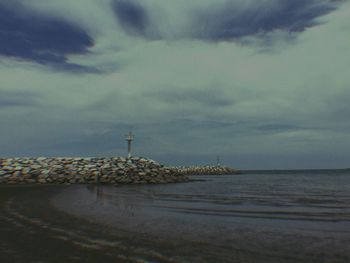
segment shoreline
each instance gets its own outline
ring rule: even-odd
[[[241,189],[236,183],[247,177],[213,176],[208,182],[197,181],[181,184],[153,185],[127,185],[116,187],[109,185],[31,185],[20,185],[0,186],[0,252],[2,263],[40,262],[61,263],[85,262],[89,263],[98,262],[157,262],[161,263],[188,262],[246,262],[270,263],[275,262],[295,263],[308,262],[347,262],[350,257],[348,247],[348,216],[344,215],[346,222],[334,222],[338,215],[334,208],[323,208],[319,211],[302,211],[305,216],[296,218],[300,213],[289,206],[277,206],[264,192],[259,194],[261,198],[255,202],[261,205],[252,211],[254,206],[237,204],[236,200],[251,202],[251,198],[243,193],[230,199],[225,196],[219,197],[217,193],[208,191],[213,185],[222,186],[226,181],[224,189],[240,189],[251,194],[251,188]],[[306,208],[311,204],[300,201]],[[324,216],[315,221],[307,219]],[[294,203],[294,191],[290,197]],[[273,206],[268,209],[266,201]],[[232,200],[233,204],[226,202]]]
[[[214,249],[215,253],[202,256],[202,251],[208,251],[209,245],[198,241],[185,240],[174,237],[170,238],[161,237],[154,233],[141,234],[134,231],[124,229],[122,225],[118,227],[112,227],[86,218],[74,216],[56,208],[52,203],[53,198],[67,189],[80,186],[65,186],[44,185],[27,186],[17,186],[3,187],[0,193],[0,248],[1,262],[6,263],[41,262],[59,263],[64,262],[70,263],[79,262],[93,263],[98,262],[112,263],[117,262],[125,263],[144,262],[160,262],[164,263],[185,262],[198,262],[198,260],[205,262],[215,262],[222,248],[214,244],[210,244],[210,249]],[[232,262],[232,257],[221,256],[220,262],[227,263]]]
[[[136,245],[127,234],[65,213],[54,208],[51,204],[52,197],[63,190],[66,186],[43,186],[21,187],[17,186],[15,187],[7,188],[7,191],[1,191],[0,196],[0,233],[0,248],[1,262],[8,263],[37,262],[42,262],[42,261],[55,263],[66,262],[85,262],[89,263],[100,262],[135,262],[138,256],[151,259],[151,256],[135,251]],[[157,260],[157,256],[152,259]]]

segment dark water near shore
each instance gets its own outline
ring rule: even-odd
[[[176,262],[214,262],[213,257],[219,262],[350,262],[350,171],[280,171],[262,172],[254,171],[232,176],[195,176],[193,182],[180,184],[114,187],[110,186],[79,186],[67,188],[53,198],[53,205],[61,210],[79,217],[107,226],[126,231],[136,239],[140,237],[147,237],[151,240],[171,241],[180,246],[194,246],[183,255],[174,251],[173,255],[169,254],[168,259],[176,255]],[[154,247],[152,249],[161,253],[160,248]]]

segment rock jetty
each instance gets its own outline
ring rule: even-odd
[[[186,167],[180,166],[182,167],[173,167],[172,170],[175,174],[184,175],[225,175],[236,174],[241,173],[237,170],[229,167],[219,166],[194,166]]]
[[[157,184],[179,182],[188,181],[187,176],[164,166],[152,160],[138,157],[129,158],[117,157],[112,158],[14,158],[0,159],[0,184],[94,184],[98,183],[105,184]]]

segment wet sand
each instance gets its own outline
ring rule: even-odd
[[[264,198],[263,188],[259,186],[260,196],[252,197],[251,186],[245,190],[231,189],[241,201],[249,194],[246,200],[263,203],[263,206],[242,204],[227,193],[210,195],[210,191],[205,188],[209,181],[211,189],[216,186],[209,177],[200,182],[154,186],[125,186],[121,187],[103,186],[26,186],[0,187],[0,256],[2,263],[15,262],[254,262],[258,263],[269,262],[333,262],[346,263],[350,262],[350,237],[348,205],[339,199],[336,205],[331,201],[325,209],[324,204],[309,198],[306,202],[308,209],[283,205],[277,204],[273,210],[263,202],[271,203],[270,196]],[[227,179],[214,179],[218,184],[227,184]],[[247,187],[250,182],[244,182]]]
[[[108,227],[69,215],[55,209],[51,203],[52,198],[67,187],[57,186],[32,186],[23,187],[0,187],[0,254],[2,263],[13,262],[107,262],[178,262],[167,255],[174,254],[172,249],[178,249],[170,242],[164,245],[162,241],[122,230]],[[156,247],[165,253],[158,253],[152,248]],[[189,248],[180,248],[185,255]]]

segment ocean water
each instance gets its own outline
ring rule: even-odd
[[[168,258],[176,258],[176,262],[327,262],[350,262],[350,171],[342,170],[325,170],[321,171],[251,171],[236,175],[214,176],[193,176],[191,182],[165,185],[99,186],[78,186],[66,188],[53,199],[54,206],[60,210],[99,224],[122,230],[135,238],[148,238],[147,244],[154,250],[163,252],[152,243],[154,239],[177,247],[178,251],[168,252]]]

